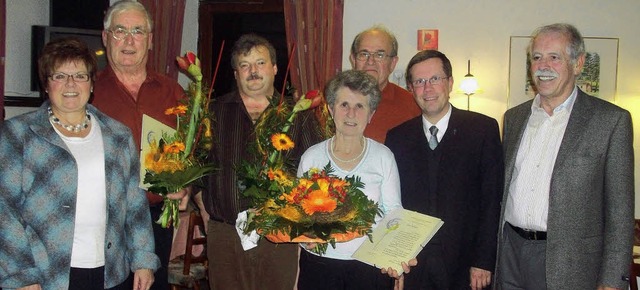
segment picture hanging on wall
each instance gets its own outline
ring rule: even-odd
[[[419,29],[417,32],[417,50],[438,50],[438,29]]]
[[[617,66],[619,38],[584,37],[586,53],[583,70],[577,81],[578,87],[586,93],[611,102],[615,101],[617,78]],[[528,36],[512,36],[510,42],[509,98],[508,99],[508,108],[514,107],[535,97],[536,91],[530,75],[530,62],[527,56],[527,48],[531,38]]]

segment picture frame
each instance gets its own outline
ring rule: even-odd
[[[422,50],[438,50],[438,29],[419,29],[417,32],[417,50],[421,51]]]
[[[617,83],[617,74],[619,47],[619,38],[593,37],[584,37],[587,58],[583,72],[578,81],[578,86],[586,93],[611,102],[615,102]],[[512,108],[535,97],[535,89],[530,84],[530,78],[528,78],[529,62],[527,55],[527,47],[531,38],[530,36],[510,36],[509,78],[507,108]]]

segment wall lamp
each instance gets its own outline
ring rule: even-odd
[[[470,60],[468,60],[468,72],[464,77],[462,81],[460,86],[460,90],[467,96],[467,110],[470,110],[470,96],[476,93],[477,92],[479,87],[476,79],[470,72]]]

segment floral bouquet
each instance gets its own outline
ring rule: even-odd
[[[187,52],[184,57],[177,57],[177,61],[180,68],[188,73],[193,80],[186,91],[188,97],[180,105],[166,109],[165,114],[170,115],[175,115],[177,119],[177,127],[174,134],[164,134],[160,140],[151,140],[151,151],[144,156],[144,167],[146,171],[144,178],[144,183],[150,184],[149,191],[162,195],[164,199],[163,211],[160,219],[156,222],[166,228],[171,225],[177,227],[179,220],[179,200],[174,200],[167,198],[167,194],[179,191],[212,172],[214,167],[206,162],[208,153],[212,145],[211,125],[208,110],[208,99],[203,97],[202,82],[202,76],[199,60],[193,52]]]
[[[281,102],[267,111],[256,127],[256,140],[253,145],[255,160],[245,161],[240,169],[241,187],[245,196],[251,198],[254,209],[249,212],[244,232],[247,234],[254,230],[269,240],[276,243],[295,242],[313,242],[317,244],[313,251],[323,255],[329,243],[335,248],[335,243],[348,241],[371,233],[371,226],[381,212],[377,204],[369,200],[361,190],[364,186],[359,177],[352,176],[342,179],[332,174],[332,169],[329,164],[322,170],[314,168],[308,171],[300,178],[296,178],[295,165],[288,162],[285,157],[285,152],[296,146],[287,134],[297,112],[307,109],[320,102],[321,94],[316,91],[303,95],[291,111]]]

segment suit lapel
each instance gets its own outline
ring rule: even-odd
[[[578,90],[578,94],[573,107],[558,153],[554,167],[554,172],[566,159],[566,158],[576,151],[575,147],[579,145],[579,141],[583,135],[588,133],[586,129],[589,121],[593,113],[592,104],[582,91]],[[553,176],[556,176],[555,171]]]
[[[516,157],[526,125],[531,114],[531,109],[532,101],[529,101],[515,108],[511,116],[505,120],[507,122],[504,129],[505,133],[503,140],[503,144],[512,144],[515,146],[504,146],[505,174],[505,190],[508,190],[515,165]]]

